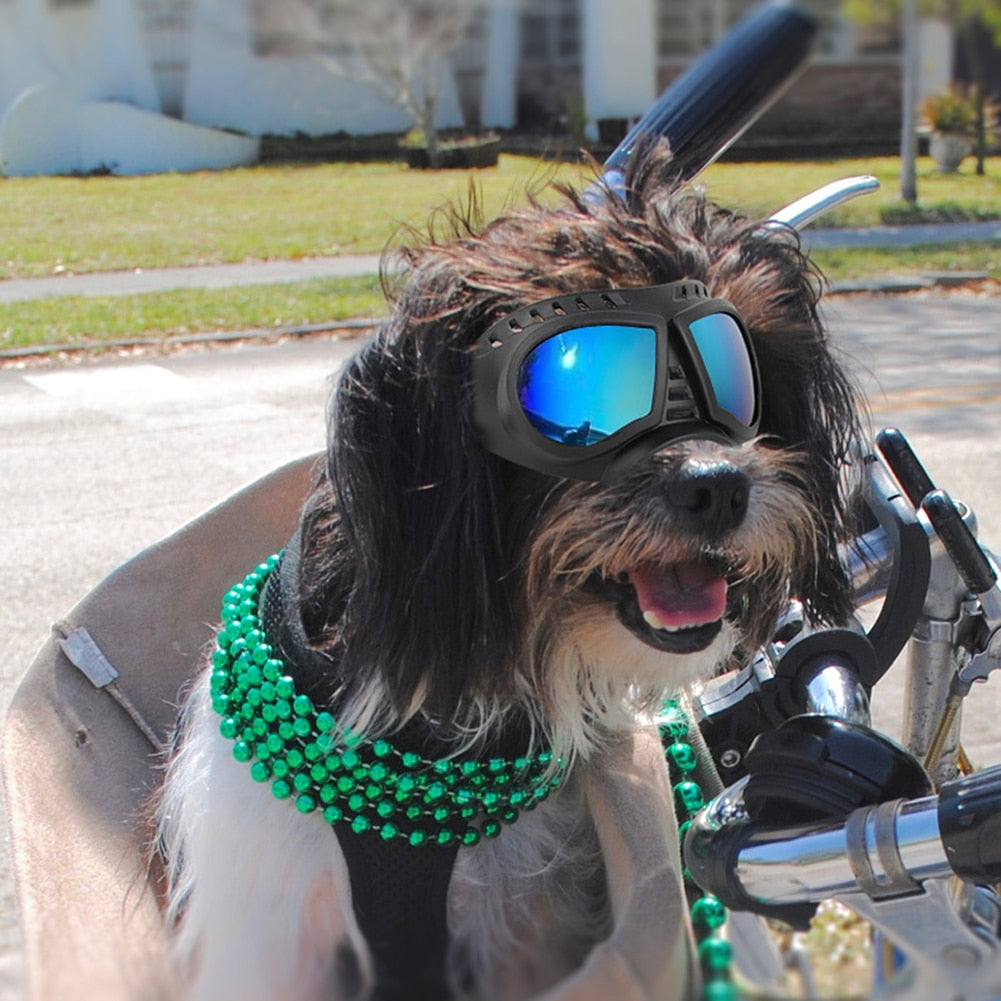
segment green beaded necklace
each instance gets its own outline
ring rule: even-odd
[[[698,942],[698,955],[703,977],[701,1001],[736,1001],[739,997],[739,990],[731,978],[732,950],[723,933],[727,915],[725,907],[714,895],[702,892],[685,866],[684,877],[692,898],[690,913]],[[668,700],[658,724],[672,778],[676,807],[682,822],[679,826],[679,838],[682,844],[691,825],[692,819],[705,804],[705,796],[692,775],[698,765],[697,754],[686,740],[691,724],[677,700]]]
[[[225,594],[210,681],[213,708],[222,718],[219,732],[233,743],[233,757],[250,765],[251,776],[260,783],[270,782],[272,794],[280,800],[294,798],[296,808],[305,815],[318,810],[329,824],[346,824],[356,833],[374,832],[387,841],[404,838],[411,846],[469,846],[499,835],[503,825],[514,823],[522,810],[531,810],[562,785],[565,762],[547,750],[516,758],[428,760],[413,752],[399,752],[389,741],[336,733],[336,721],[329,712],[317,711],[308,695],[299,693],[266,638],[258,612],[260,592],[280,557],[274,554]],[[698,952],[703,974],[702,1001],[734,1001],[739,995],[730,975],[731,949],[722,933],[727,911],[714,895],[702,894],[691,904],[691,917],[699,940]],[[698,764],[697,755],[686,739],[690,723],[677,701],[667,701],[659,725],[681,822],[679,833],[682,842],[694,816],[704,804],[703,792],[691,776]],[[694,892],[699,892],[686,868],[685,879]]]
[[[522,810],[532,810],[562,784],[565,763],[548,750],[516,758],[427,760],[415,752],[400,752],[386,739],[367,740],[351,734],[336,734],[336,721],[329,712],[317,711],[308,695],[296,693],[294,683],[268,643],[257,611],[261,588],[279,560],[275,554],[252,571],[223,597],[222,622],[212,660],[211,689],[213,708],[222,718],[220,733],[234,742],[232,752],[237,761],[249,762],[252,778],[269,786],[277,799],[294,799],[296,808],[304,815],[319,810],[329,824],[347,824],[354,833],[375,832],[385,840],[405,839],[413,846],[475,845],[482,838],[496,838],[504,825],[514,823]]]

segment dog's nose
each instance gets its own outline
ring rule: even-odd
[[[750,490],[749,479],[743,471],[730,462],[723,460],[707,460],[691,458],[685,461],[671,478],[667,488],[667,498],[674,512],[688,529],[712,537],[720,536],[738,527],[747,513]]]

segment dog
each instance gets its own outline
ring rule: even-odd
[[[168,887],[167,910],[187,998],[486,1000],[573,996],[573,977],[608,937],[613,923],[603,859],[584,790],[610,746],[651,725],[670,693],[731,667],[769,639],[779,612],[795,594],[816,622],[841,622],[852,612],[837,546],[853,533],[857,509],[850,471],[861,439],[855,389],[817,317],[823,282],[794,236],[728,210],[675,181],[669,151],[656,147],[630,166],[622,193],[561,188],[547,205],[535,198],[485,224],[457,207],[420,244],[403,249],[389,318],[340,373],[331,397],[327,454],[290,545],[233,592],[218,648],[187,697],[156,811]],[[604,339],[615,362],[643,379],[644,365],[625,360],[622,314],[658,313],[643,337],[677,406],[665,419],[642,400],[609,437],[596,436],[590,420],[534,413],[523,397],[578,362],[564,327]],[[753,402],[723,407],[711,364],[668,314],[723,316]],[[656,997],[688,997],[695,974],[685,968]],[[525,337],[548,347],[525,354]]]

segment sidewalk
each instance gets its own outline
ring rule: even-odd
[[[378,273],[379,255],[357,255],[353,256],[309,258],[246,263],[78,274],[64,274],[36,278],[0,280],[0,303],[69,295],[100,296],[151,293],[186,288],[219,288],[246,285],[302,281],[314,278],[339,278]]]
[[[804,245],[810,249],[832,249],[836,248],[913,246],[968,241],[975,242],[1001,241],[1001,220],[984,222],[968,222],[833,229],[804,229],[803,234]]]
[[[56,296],[81,295],[104,296],[161,292],[184,288],[220,288],[233,286],[300,281],[313,278],[338,278],[377,273],[380,256],[371,254],[164,269],[57,275],[38,278],[0,280],[0,304]],[[804,229],[803,245],[809,249],[920,245],[965,241],[1001,242],[1001,221],[992,222],[841,229]]]

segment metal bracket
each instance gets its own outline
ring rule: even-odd
[[[75,627],[62,622],[53,625],[53,632],[61,649],[71,664],[81,672],[95,688],[106,691],[122,708],[144,736],[158,753],[164,752],[164,745],[131,700],[118,684],[119,673],[108,659],[85,627]]]

